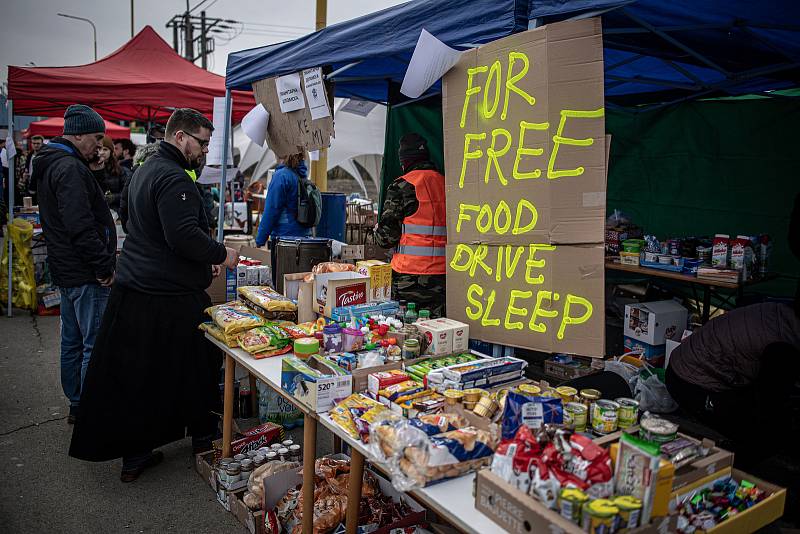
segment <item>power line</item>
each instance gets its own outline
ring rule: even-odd
[[[276,24],[267,23],[253,22],[248,21],[244,24],[256,26],[268,26],[284,28],[290,28],[309,31],[313,31],[314,29],[313,27]]]

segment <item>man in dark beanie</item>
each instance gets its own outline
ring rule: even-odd
[[[397,247],[391,262],[393,272],[392,287],[392,299],[415,303],[418,309],[429,309],[433,317],[443,316],[445,312],[445,281],[446,223],[445,180],[430,160],[426,139],[417,133],[408,133],[400,139],[399,158],[404,174],[393,181],[388,187],[381,217],[375,232],[377,243],[384,248]]]
[[[65,112],[63,136],[54,138],[37,153],[32,166],[32,181],[37,184],[40,218],[47,245],[47,259],[53,282],[59,287],[61,298],[61,380],[63,389],[70,402],[68,423],[74,423],[80,400],[83,382],[114,277],[117,238],[115,225],[101,189],[88,166],[88,160],[94,157],[102,144],[105,128],[103,118],[91,108],[83,105],[72,105]]]
[[[238,261],[238,252],[211,239],[203,200],[195,184],[196,173],[204,163],[214,125],[205,116],[192,109],[176,109],[167,123],[165,139],[159,143],[158,150],[134,174],[129,184],[127,236],[117,267],[117,276],[87,374],[80,412],[75,425],[69,455],[83,460],[102,461],[122,457],[121,482],[131,482],[163,459],[163,453],[153,449],[185,437],[188,429],[196,453],[209,450],[217,429],[217,418],[220,408],[218,383],[222,357],[198,328],[211,301],[205,290],[220,273],[222,264],[234,269]]]

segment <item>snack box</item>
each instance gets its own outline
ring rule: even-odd
[[[427,382],[433,385],[467,388],[476,387],[488,387],[512,381],[523,377],[527,363],[523,360],[511,357],[481,359],[451,366],[428,373]]]
[[[371,301],[370,288],[370,277],[351,271],[318,274],[314,277],[314,292],[317,312],[327,317],[331,317],[333,310],[338,307],[365,304]]]
[[[390,300],[391,296],[392,272],[391,265],[385,262],[373,259],[373,260],[358,261],[356,264],[357,272],[363,275],[370,277],[371,290],[371,300],[378,301]]]
[[[340,366],[353,376],[353,393],[361,393],[367,391],[369,386],[369,376],[375,373],[396,370],[400,370],[403,362],[398,361],[394,362],[388,362],[382,365],[363,368],[346,369],[341,364]],[[326,359],[331,359],[328,355]]]
[[[381,371],[370,373],[368,376],[368,392],[372,398],[377,399],[380,390],[392,385],[409,380],[410,376],[406,373],[400,370],[390,370],[388,371]]]
[[[343,399],[352,394],[352,376],[342,369],[323,357],[315,355],[306,360],[302,360],[292,355],[282,359],[281,387],[311,411],[318,413],[327,412]]]
[[[440,318],[435,321],[445,324],[451,328],[452,336],[452,348],[453,352],[468,351],[469,349],[469,325],[449,318]]]

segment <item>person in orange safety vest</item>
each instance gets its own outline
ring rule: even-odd
[[[429,309],[433,317],[445,316],[446,228],[445,179],[432,163],[425,138],[416,133],[408,133],[400,139],[399,157],[404,174],[393,181],[388,187],[382,213],[375,234],[377,245],[386,248],[397,247],[391,263],[393,273],[392,284],[392,299],[415,303],[418,309]]]

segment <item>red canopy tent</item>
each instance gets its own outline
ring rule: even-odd
[[[151,121],[165,123],[174,108],[189,107],[199,110],[211,118],[214,97],[225,96],[224,77],[209,72],[180,57],[150,26],[146,26],[126,44],[105,58],[87,65],[62,67],[24,67],[8,66],[8,98],[13,101],[15,115],[48,116],[62,116],[67,106],[75,102],[93,106],[105,119]],[[233,121],[238,122],[256,104],[252,92],[233,91]]]
[[[44,137],[53,137],[61,135],[63,132],[64,121],[63,117],[52,117],[48,119],[32,122],[27,129],[23,130],[23,137],[28,138],[36,135],[40,135]],[[113,139],[126,138],[130,138],[130,128],[105,121],[106,134]]]

